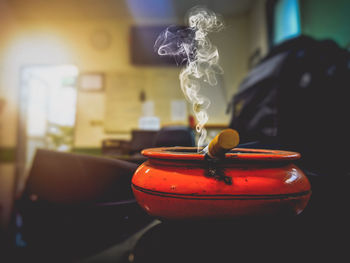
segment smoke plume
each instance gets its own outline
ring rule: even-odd
[[[182,69],[179,77],[182,90],[186,98],[192,105],[194,114],[197,120],[196,130],[200,135],[198,142],[198,147],[203,146],[207,133],[205,126],[208,120],[207,110],[210,105],[210,99],[200,94],[201,87],[206,83],[212,86],[217,85],[216,74],[223,74],[223,70],[219,65],[219,54],[216,46],[213,45],[208,37],[208,33],[219,31],[223,28],[223,22],[220,16],[216,14],[212,11],[200,6],[196,6],[189,10],[187,17],[188,27],[171,26],[164,30],[158,37],[154,46],[159,55],[173,56],[178,64],[182,64],[186,63],[186,66]]]

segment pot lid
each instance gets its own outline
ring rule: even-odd
[[[300,159],[300,154],[296,152],[278,150],[260,149],[236,148],[225,154],[225,159],[228,160],[251,161],[290,161]],[[159,148],[154,148],[144,149],[142,152],[143,155],[147,157],[156,159],[177,160],[204,160],[205,156],[203,153],[197,152],[197,147],[161,147]]]

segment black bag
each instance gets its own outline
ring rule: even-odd
[[[318,41],[306,36],[301,36],[285,42],[275,47],[248,75],[241,84],[231,103],[233,111],[232,118],[229,126],[239,131],[242,143],[257,142],[256,146],[297,151],[302,154],[303,165],[309,169],[327,171],[336,169],[343,172],[348,171],[347,162],[350,156],[347,150],[350,145],[349,141],[350,129],[348,124],[350,108],[349,94],[350,84],[350,55],[348,51],[339,47],[334,41],[328,40]]]

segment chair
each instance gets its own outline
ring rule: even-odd
[[[102,142],[102,154],[105,155],[125,155],[129,154],[130,150],[130,142],[126,140],[114,139],[104,139]]]
[[[140,154],[140,152],[144,149],[153,147],[153,145],[154,139],[158,132],[153,130],[133,130],[132,132],[131,139],[130,154]]]
[[[24,253],[16,253],[19,261],[52,262],[69,262],[85,257],[103,250],[115,243],[123,240],[149,223],[151,219],[138,205],[131,191],[131,178],[138,165],[124,161],[99,157],[39,149],[36,153],[23,194],[15,203],[15,222],[20,217],[24,223],[14,232],[21,233],[27,246]]]
[[[161,129],[157,134],[154,141],[153,146],[156,147],[165,147],[180,146],[191,147],[195,146],[195,140],[194,136],[193,131],[192,129],[186,126],[166,126]]]
[[[110,200],[123,200],[132,198],[132,194],[130,188],[131,177],[137,168],[136,164],[131,163],[124,161],[80,154],[70,153],[39,149],[36,153],[28,178],[26,186],[26,190],[28,194],[37,196],[37,198],[46,200],[55,203],[69,204],[97,202]]]

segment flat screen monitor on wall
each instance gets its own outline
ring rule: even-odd
[[[154,66],[177,66],[176,60],[172,57],[166,56],[159,56],[154,50],[154,45],[160,33],[166,29],[169,25],[157,26],[132,26],[130,29],[130,54],[131,64],[135,65]]]

